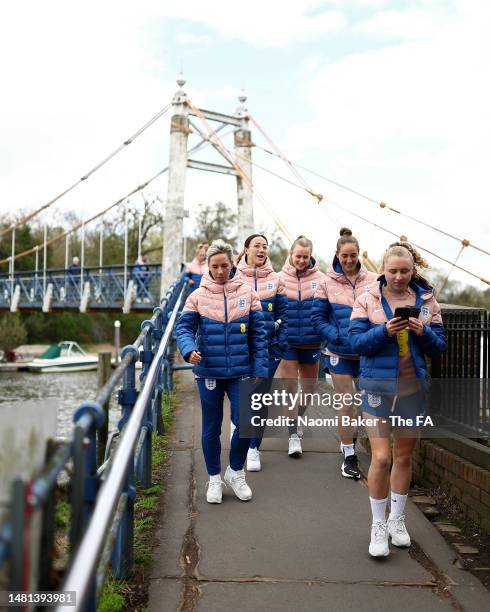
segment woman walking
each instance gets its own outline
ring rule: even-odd
[[[302,390],[307,393],[318,377],[321,337],[314,327],[312,317],[313,297],[318,287],[326,276],[319,270],[315,260],[312,255],[313,245],[311,241],[301,234],[292,244],[288,258],[281,271],[280,277],[286,288],[286,293],[288,300],[288,317],[287,338],[288,346],[279,367],[279,378],[297,380],[299,375]],[[289,438],[288,455],[294,457],[300,457],[302,453],[301,441],[298,432],[297,419],[289,428]],[[305,414],[306,406],[299,406],[299,415]]]
[[[281,359],[287,348],[287,299],[284,286],[278,273],[274,271],[268,255],[268,240],[263,234],[252,234],[245,240],[243,250],[237,259],[237,272],[236,277],[243,280],[256,291],[261,302],[268,340],[268,378],[273,379]],[[261,471],[260,445],[263,437],[259,435],[251,439],[247,457],[247,471]]]
[[[268,370],[267,336],[260,302],[256,293],[248,284],[234,275],[232,247],[220,239],[212,243],[207,252],[208,272],[204,274],[199,288],[188,297],[177,326],[176,334],[179,349],[184,359],[193,364],[202,407],[202,446],[209,478],[206,500],[210,503],[222,503],[221,465],[220,461],[221,447],[220,439],[225,392],[230,400],[232,421],[236,427],[231,441],[228,466],[224,476],[225,483],[229,484],[239,499],[245,501],[251,499],[252,491],[246,482],[243,468],[249,447],[249,438],[239,438],[239,383],[244,378],[266,378]]]
[[[392,450],[390,444],[390,417],[396,416],[414,421],[425,413],[425,396],[428,375],[425,356],[435,357],[445,350],[446,343],[440,308],[434,297],[432,287],[419,275],[419,268],[429,266],[408,242],[392,244],[384,254],[382,268],[383,274],[368,292],[357,298],[352,311],[350,327],[351,343],[355,351],[361,355],[360,370],[360,386],[363,392],[362,407],[364,417],[378,420],[377,424],[366,428],[371,446],[371,463],[368,475],[368,485],[372,516],[371,536],[369,552],[372,556],[387,556],[389,552],[388,539],[396,546],[410,546],[410,537],[405,525],[404,511],[412,474],[412,455],[417,437],[417,430],[392,428],[395,435]],[[390,488],[391,492],[391,507],[387,522],[385,515]]]
[[[191,292],[199,288],[202,276],[207,270],[206,255],[209,245],[207,242],[201,243],[197,246],[194,259],[187,265],[186,272]]]
[[[331,375],[334,387],[336,393],[352,395],[355,391],[355,381],[359,375],[359,357],[351,345],[349,338],[349,327],[352,308],[356,298],[368,289],[369,285],[377,281],[378,274],[368,271],[359,260],[360,245],[349,228],[341,228],[332,264],[328,268],[326,277],[315,293],[312,318],[315,328],[326,342],[327,368]],[[340,473],[347,478],[359,479],[360,475],[355,447],[355,440],[352,427],[339,425],[339,430],[343,460]],[[353,414],[352,402],[348,402],[339,412],[339,417],[346,415],[352,418]]]

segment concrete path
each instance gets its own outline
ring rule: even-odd
[[[301,460],[287,457],[287,438],[263,441],[263,471],[246,475],[255,497],[249,503],[240,502],[227,487],[221,505],[206,504],[205,495],[206,473],[200,443],[200,408],[194,381],[189,371],[179,375],[179,394],[183,402],[177,414],[171,462],[161,526],[155,535],[157,542],[151,572],[149,611],[180,611],[216,612],[233,610],[251,612],[386,610],[421,612],[425,610],[481,610],[490,608],[489,593],[475,577],[453,565],[456,557],[436,529],[410,501],[407,508],[407,523],[413,542],[410,550],[391,548],[390,557],[377,560],[368,555],[370,515],[366,484],[341,478],[338,444],[334,437],[305,437]],[[224,416],[222,473],[228,463],[229,417]],[[367,468],[369,457],[363,456],[362,465]]]

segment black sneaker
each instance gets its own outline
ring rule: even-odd
[[[354,454],[344,458],[344,461],[341,467],[341,472],[343,476],[347,478],[360,479],[360,472],[358,466],[358,462],[357,455]]]

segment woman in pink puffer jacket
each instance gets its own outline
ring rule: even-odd
[[[336,393],[351,395],[355,390],[355,381],[359,376],[359,356],[350,344],[349,329],[352,308],[356,298],[366,292],[372,284],[376,283],[378,273],[367,271],[359,259],[360,246],[349,228],[342,228],[337,243],[336,252],[332,263],[329,267],[325,280],[321,283],[315,295],[312,318],[316,328],[326,342],[327,368],[331,375]],[[352,428],[339,425],[339,431],[343,456],[341,474],[347,478],[359,479],[360,475],[355,448],[355,433]],[[338,415],[353,417],[353,406],[347,401]]]
[[[315,260],[312,255],[313,246],[311,241],[303,236],[299,236],[293,243],[290,250],[290,254],[280,274],[281,279],[285,286],[288,300],[288,324],[287,333],[288,347],[282,359],[279,370],[279,378],[298,380],[298,375],[302,382],[303,391],[307,392],[311,385],[308,381],[317,380],[318,376],[321,343],[322,337],[314,328],[312,320],[312,311],[315,291],[326,276],[319,270]],[[302,453],[301,441],[298,435],[297,421],[289,429],[289,443],[288,456],[300,457]],[[299,415],[304,414],[305,407],[299,406]]]

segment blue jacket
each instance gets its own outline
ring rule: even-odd
[[[329,354],[353,357],[358,357],[351,344],[348,333],[352,308],[356,298],[368,290],[370,285],[376,282],[378,274],[368,270],[358,262],[358,274],[353,284],[343,272],[337,256],[335,256],[324,280],[319,286],[314,297],[312,320],[315,328],[321,335],[326,344]]]
[[[256,291],[260,299],[266,328],[269,346],[269,353],[272,358],[281,358],[287,349],[288,303],[284,285],[278,273],[274,271],[268,257],[261,267],[253,267],[248,264],[244,255],[237,265],[237,277],[241,278]],[[276,331],[276,324],[278,320],[282,321]]]
[[[386,322],[394,316],[382,292],[386,282],[383,274],[377,283],[371,287],[369,292],[362,294],[356,301],[353,308],[349,330],[351,343],[355,351],[361,356],[360,365],[360,387],[364,390],[381,394],[396,395],[398,388],[399,364],[399,350],[396,337],[389,337],[386,330]],[[436,357],[446,349],[446,342],[440,307],[433,295],[432,287],[421,277],[416,282],[411,281],[410,286],[416,293],[416,306],[422,309],[419,318],[424,324],[425,332],[421,337],[409,331],[409,346],[417,378],[424,383],[429,378],[425,356]]]
[[[325,276],[317,267],[315,260],[311,257],[310,266],[298,276],[297,271],[288,259],[281,270],[280,277],[285,286],[288,303],[288,316],[287,341],[290,346],[320,346],[322,338],[313,325],[312,318],[312,310],[315,292]]]
[[[240,278],[234,277],[223,285],[215,282],[208,272],[204,274],[199,288],[189,295],[177,325],[176,332],[178,347],[183,357],[187,362],[192,351],[201,351],[201,363],[194,366],[193,370],[196,375],[201,377],[222,379],[246,377],[254,377],[267,378],[268,371],[267,335],[259,298],[254,290]]]

